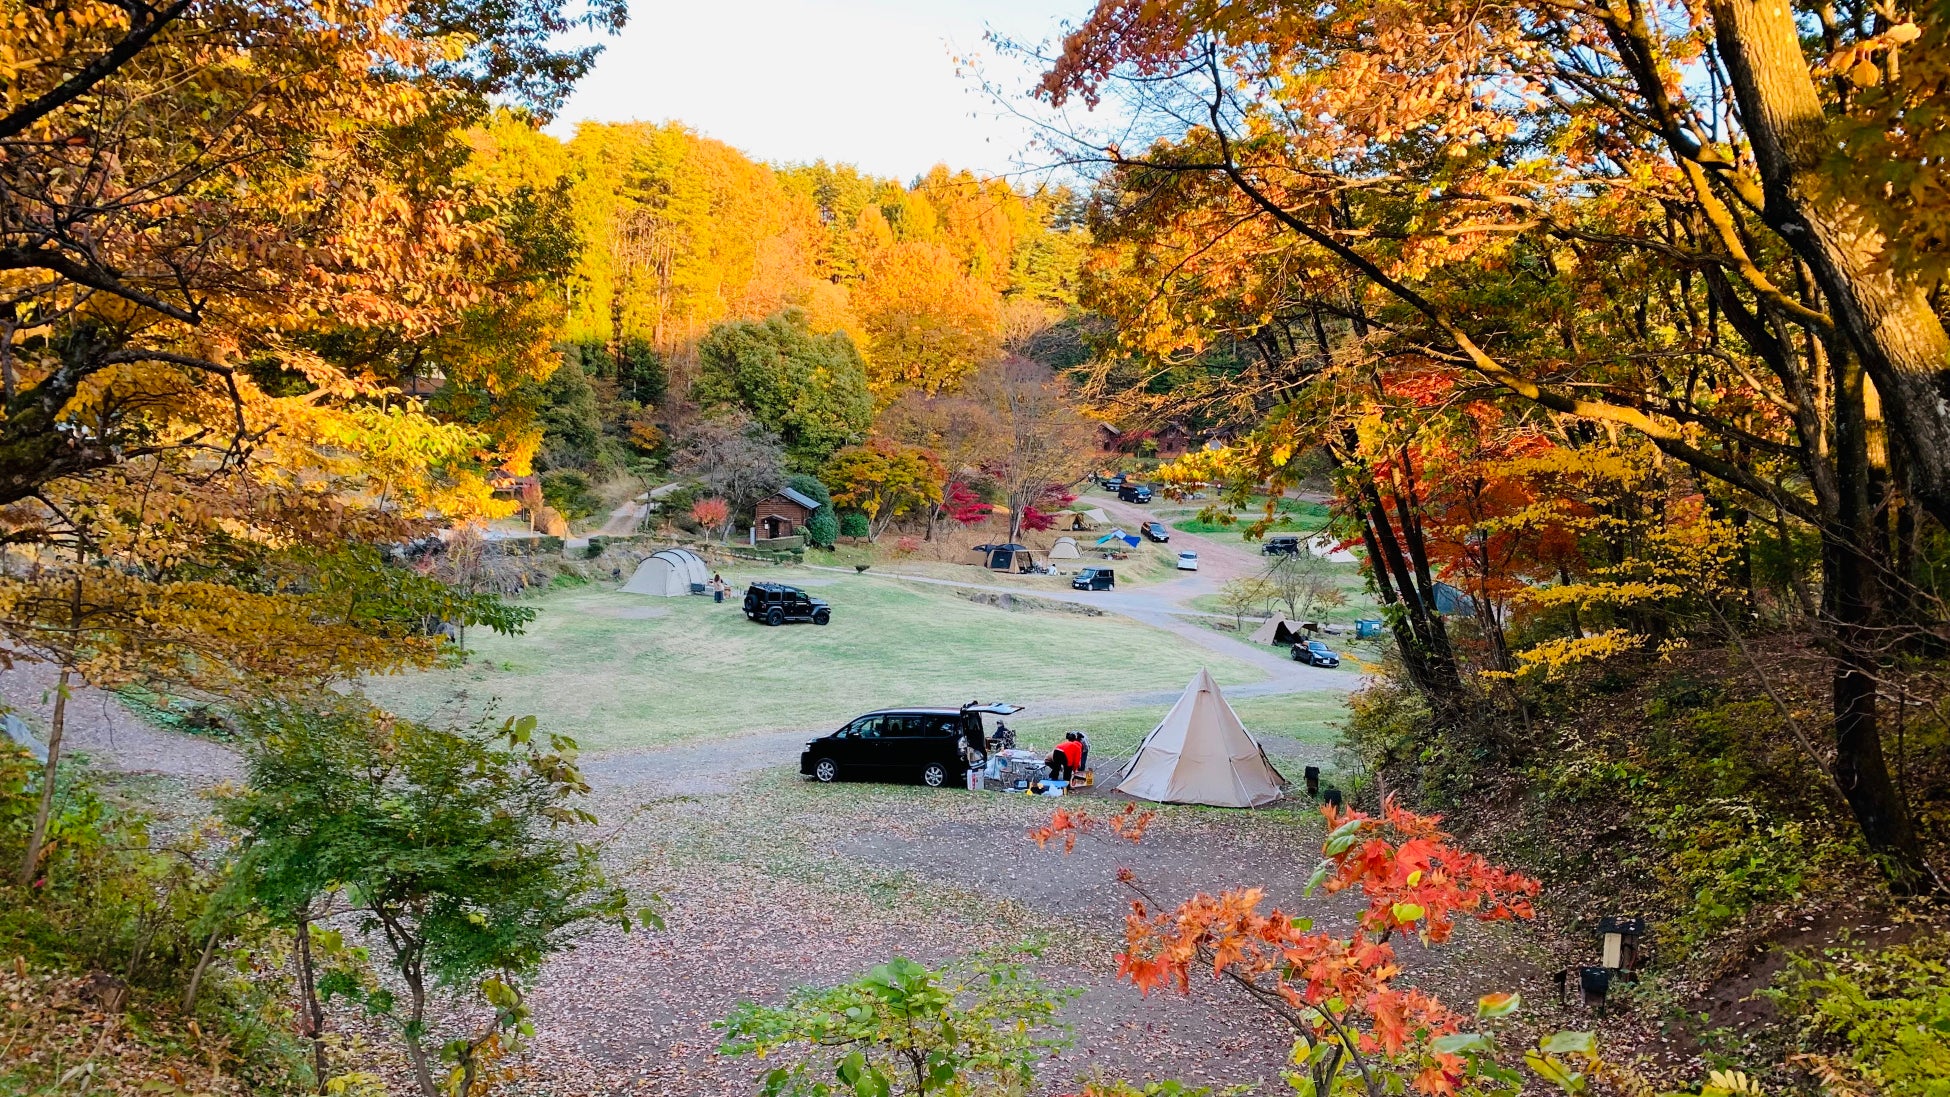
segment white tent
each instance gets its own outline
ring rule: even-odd
[[[701,589],[709,581],[710,575],[703,561],[693,553],[683,548],[662,549],[643,560],[630,580],[620,589],[624,592],[668,597],[685,595]]]
[[[1265,621],[1249,638],[1251,642],[1267,644],[1288,644],[1308,638],[1308,631],[1303,624],[1280,616],[1275,616]]]
[[[1049,559],[1079,559],[1080,555],[1076,539],[1071,537],[1059,537],[1045,556]]]
[[[1123,770],[1117,790],[1130,796],[1161,802],[1191,803],[1225,807],[1258,807],[1281,799],[1285,782],[1220,693],[1209,672],[1201,668],[1173,708],[1143,742],[1134,758]]]

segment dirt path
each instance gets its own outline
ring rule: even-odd
[[[63,755],[85,755],[98,766],[129,773],[160,776],[180,780],[194,786],[206,786],[241,777],[243,768],[234,752],[216,741],[157,728],[128,710],[115,695],[83,685],[72,690],[66,713]],[[42,742],[46,741],[58,672],[49,665],[20,663],[0,675],[0,702],[16,710]]]

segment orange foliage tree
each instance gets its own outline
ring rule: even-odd
[[[1379,817],[1327,807],[1323,858],[1306,889],[1357,893],[1366,901],[1351,934],[1315,930],[1314,920],[1265,906],[1261,888],[1198,895],[1165,910],[1128,868],[1118,878],[1138,894],[1127,917],[1124,950],[1117,956],[1119,976],[1146,994],[1165,988],[1188,993],[1195,975],[1229,981],[1294,1031],[1296,1073],[1287,1079],[1298,1093],[1316,1097],[1352,1090],[1379,1097],[1409,1088],[1428,1095],[1454,1095],[1475,1080],[1515,1087],[1523,1077],[1500,1061],[1506,1056],[1486,1024],[1518,1009],[1516,993],[1497,993],[1481,998],[1471,1016],[1402,981],[1394,941],[1411,936],[1427,948],[1448,942],[1460,919],[1490,922],[1530,918],[1539,883],[1456,847],[1434,817],[1412,813],[1388,802]],[[1063,808],[1030,836],[1042,846],[1056,841],[1068,852],[1085,834],[1141,842],[1153,815],[1132,806],[1105,818]],[[1597,1054],[1590,1033],[1556,1033],[1524,1052],[1524,1062],[1544,1080],[1577,1092]]]

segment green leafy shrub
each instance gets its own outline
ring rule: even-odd
[[[546,504],[554,508],[570,521],[592,516],[602,509],[602,501],[595,493],[587,475],[574,469],[556,469],[541,474],[543,496]]]
[[[862,538],[869,535],[870,527],[869,522],[865,514],[855,511],[850,511],[840,515],[838,529],[839,535],[856,538]]]
[[[1950,1097],[1950,932],[1932,928],[1904,944],[1877,950],[1839,949],[1819,958],[1800,957],[1768,993],[1777,1005],[1800,1019],[1806,1039],[1815,1049],[1834,1052],[1870,1090],[1892,1097]]]
[[[1032,1091],[1036,1064],[1051,1052],[1069,1044],[1053,1018],[1075,991],[1051,991],[1012,960],[979,959],[938,972],[898,956],[850,983],[831,988],[803,990],[780,1008],[744,1002],[719,1026],[726,1034],[721,1053],[785,1060],[764,1079],[761,1092],[768,1097],[822,1097],[831,1093],[927,1095],[1018,1094]]]
[[[823,506],[809,518],[806,528],[806,537],[808,542],[816,546],[831,547],[836,543],[841,531],[840,523],[830,507]]]

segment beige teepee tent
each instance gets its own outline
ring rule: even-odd
[[[1284,780],[1220,693],[1209,672],[1203,669],[1194,677],[1175,706],[1146,738],[1133,759],[1124,769],[1117,790],[1133,797],[1163,802],[1191,803],[1225,807],[1257,807],[1281,799]]]
[[[1250,642],[1268,644],[1288,644],[1308,638],[1306,628],[1300,623],[1278,615],[1265,621],[1249,638]]]

